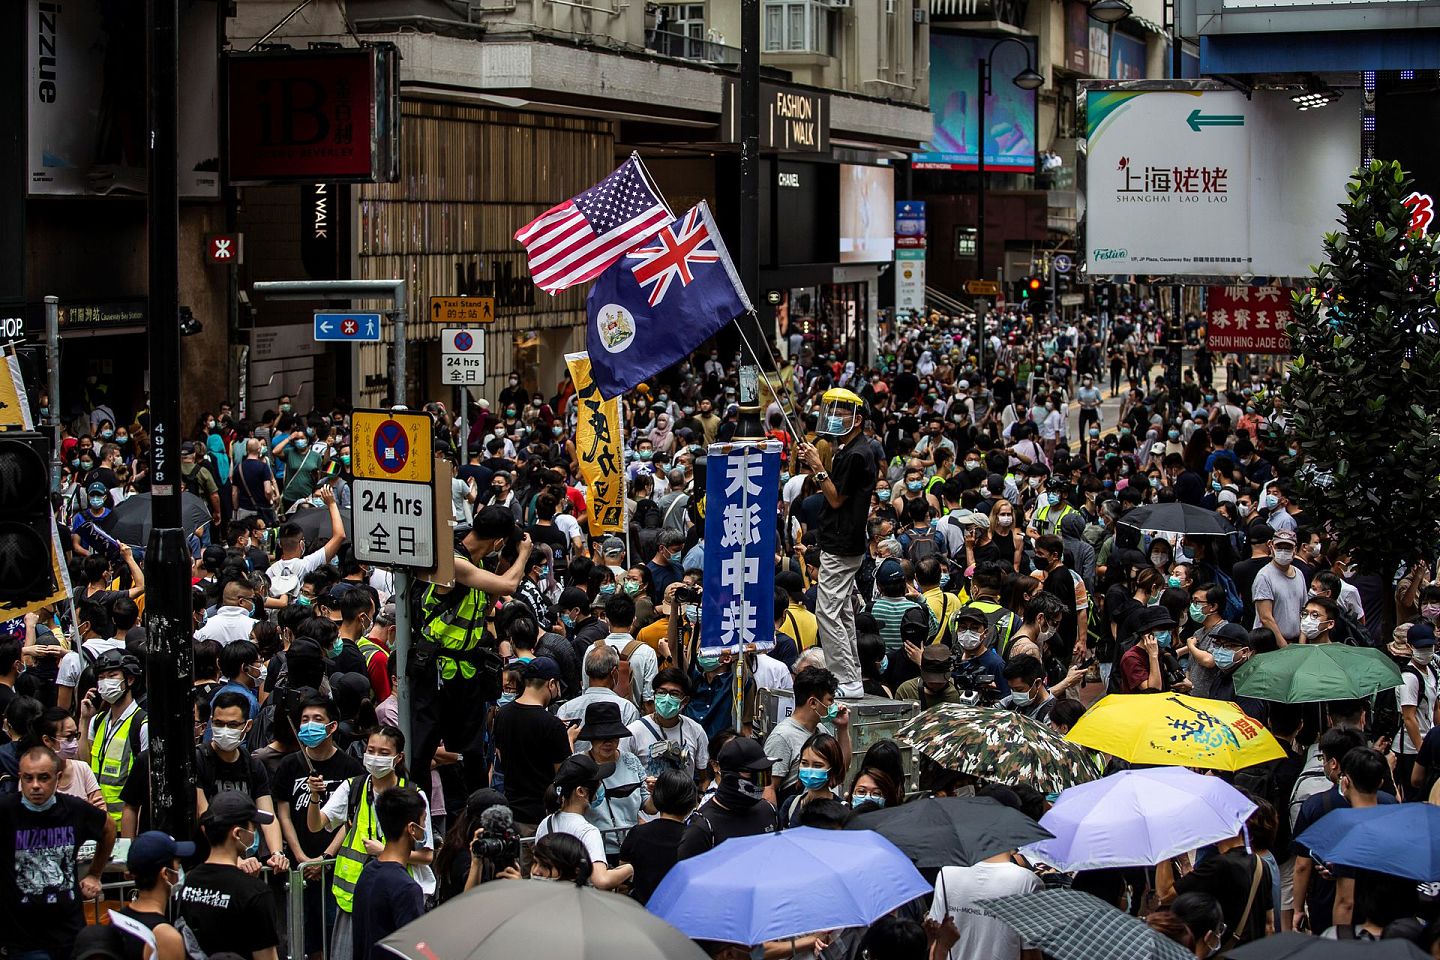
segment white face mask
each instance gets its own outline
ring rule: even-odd
[[[123,696],[125,689],[125,684],[122,679],[114,678],[106,678],[98,681],[97,688],[100,697],[107,703],[115,703]]]
[[[1058,631],[1058,624],[1054,625],[1048,625],[1040,630],[1038,635],[1040,642],[1044,643],[1050,640]]]
[[[384,778],[393,772],[396,760],[394,756],[383,756],[366,753],[363,758],[363,764],[366,770],[373,778]]]
[[[981,647],[982,643],[982,637],[977,631],[957,631],[956,638],[961,648],[968,652],[973,652]]]
[[[1300,621],[1300,631],[1303,636],[1308,639],[1312,639],[1320,633],[1320,618],[1311,616],[1303,616]]]
[[[1414,648],[1412,652],[1412,660],[1416,663],[1423,666],[1428,664],[1433,660],[1435,652],[1435,647],[1427,648]]]
[[[1293,548],[1276,548],[1274,552],[1274,559],[1276,563],[1283,566],[1287,566],[1293,561],[1295,553]]]
[[[214,747],[228,752],[239,747],[245,735],[244,729],[219,728],[212,728],[211,741]]]

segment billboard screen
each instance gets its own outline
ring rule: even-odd
[[[1181,91],[1136,91],[1091,84],[1086,86],[1085,245],[1089,275],[1304,277],[1322,258],[1322,234],[1334,229],[1336,205],[1344,200],[1347,180],[1359,153],[1359,128],[1350,112],[1338,109],[1297,111],[1286,91],[1255,91],[1252,96],[1201,82]]]
[[[840,168],[840,240],[839,259],[840,263],[890,262],[894,251],[894,170],[887,166],[842,164]]]
[[[912,155],[914,169],[975,170],[978,165],[978,121],[977,100],[979,63],[994,45],[997,38],[931,31],[930,101],[935,133],[923,152]],[[1026,54],[1015,44],[1006,43],[996,50],[991,72],[991,93],[986,102],[985,162],[987,169],[1029,171],[1035,166],[1036,93],[1016,87],[1010,80],[1026,67]]]

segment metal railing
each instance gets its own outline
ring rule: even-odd
[[[722,64],[739,64],[740,49],[720,43],[669,31],[650,29],[646,31],[646,48],[662,55],[693,61]]]

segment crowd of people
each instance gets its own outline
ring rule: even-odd
[[[281,956],[291,924],[299,924],[309,957],[372,958],[382,938],[471,888],[525,878],[586,885],[646,902],[675,864],[736,838],[806,826],[836,828],[920,796],[988,796],[1037,820],[1054,800],[1032,783],[983,781],[924,760],[913,770],[893,739],[855,750],[853,707],[868,697],[907,702],[915,714],[957,702],[1016,712],[1064,736],[1103,695],[1174,691],[1236,704],[1282,743],[1285,759],[1228,774],[1256,804],[1244,834],[1153,869],[1057,871],[1014,852],[940,870],[934,894],[852,938],[833,932],[773,945],[702,944],[714,957],[783,956],[1019,960],[1026,944],[1006,925],[967,908],[982,899],[1063,884],[1132,912],[1200,958],[1288,929],[1351,940],[1406,936],[1440,958],[1440,913],[1428,888],[1384,875],[1331,872],[1294,839],[1332,808],[1429,800],[1440,775],[1434,655],[1440,586],[1425,561],[1363,577],[1297,497],[1294,478],[1305,459],[1289,440],[1277,373],[1195,351],[1180,377],[1156,369],[1159,316],[1143,301],[1112,317],[1061,322],[996,313],[978,368],[971,320],[934,315],[894,322],[869,363],[855,363],[825,343],[793,342],[754,422],[737,406],[735,358],[707,350],[625,395],[626,529],[591,537],[570,382],[548,395],[511,380],[494,403],[473,403],[466,436],[445,403],[429,402],[438,452],[452,460],[455,582],[396,596],[392,575],[358,559],[345,533],[351,466],[348,410],[303,410],[289,397],[251,419],[222,404],[182,447],[184,485],[211,513],[192,533],[196,836],[171,837],[152,828],[140,548],[115,537],[114,508],[145,487],[148,415],[81,410],[62,447],[64,547],[74,596],[11,620],[0,640],[0,908],[12,960],[60,960],[101,935],[83,956]],[[755,652],[700,649],[706,450],[758,431],[783,445],[774,557],[774,625]],[[1403,668],[1403,685],[1367,700],[1297,706],[1239,696],[1232,675],[1250,658],[1294,643],[1378,647]],[[1212,510],[1223,530],[1201,536],[1143,530],[1123,521],[1137,507],[1174,503]],[[118,842],[134,893],[100,934],[84,929],[82,902],[94,898]],[[411,742],[401,733],[393,651],[397,603],[411,604]],[[284,893],[293,866],[304,886],[302,911]]]

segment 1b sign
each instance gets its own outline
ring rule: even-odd
[[[483,331],[458,328],[443,329],[441,339],[443,363],[442,382],[447,385],[483,385],[485,380],[485,335]]]
[[[361,562],[428,569],[435,565],[435,499],[433,487],[428,484],[397,481],[380,481],[357,478],[352,481],[353,536],[356,546],[356,558]]]

